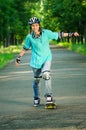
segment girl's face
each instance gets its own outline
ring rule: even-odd
[[[31,25],[32,29],[33,30],[35,34],[39,34],[39,27],[40,27],[38,23],[33,24]]]

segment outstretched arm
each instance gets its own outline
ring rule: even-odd
[[[76,37],[80,35],[76,32],[72,33],[63,33],[63,37],[67,37],[67,36],[71,37],[72,36],[76,36]]]
[[[71,33],[67,33],[61,32],[59,34],[59,38],[61,38],[69,36],[69,37],[76,36],[76,37],[80,35],[79,34],[78,32]]]

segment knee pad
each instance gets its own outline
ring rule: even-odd
[[[37,83],[38,84],[40,80],[40,78],[34,78],[35,83]]]
[[[46,71],[48,72],[43,72],[43,79],[48,80],[50,79],[50,72]]]

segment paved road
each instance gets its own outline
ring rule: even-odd
[[[41,102],[41,103],[40,107],[33,108],[33,103],[32,87],[33,74],[31,69],[29,65],[28,67],[28,62],[30,59],[30,51],[26,53],[26,54],[23,58],[23,62],[21,63],[19,67],[15,67],[14,62],[14,61],[9,63],[6,67],[1,70],[0,71],[0,130],[7,130],[5,129],[12,130],[16,129],[19,130],[25,130],[29,129],[40,130],[86,130],[86,57],[68,50],[64,49],[52,48],[53,57],[51,74],[52,76],[52,82],[54,97],[56,101],[58,108],[55,110],[48,110],[44,109],[45,100],[43,96],[44,92],[43,80],[40,84]]]

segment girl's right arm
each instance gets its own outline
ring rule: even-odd
[[[21,57],[25,54],[25,50],[23,49],[18,56],[15,61],[15,65],[18,66],[21,60]]]

